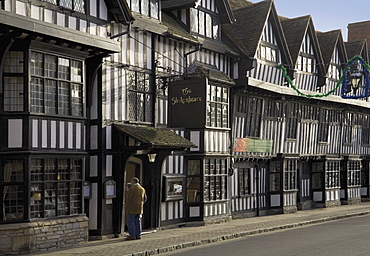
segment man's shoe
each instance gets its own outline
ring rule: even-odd
[[[126,240],[137,240],[135,239],[137,238],[133,237],[130,236],[125,239]]]
[[[136,237],[136,239],[141,239],[141,237]]]

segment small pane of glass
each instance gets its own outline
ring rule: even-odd
[[[43,54],[34,52],[32,52],[31,55],[30,69],[31,75],[43,76]]]
[[[45,113],[50,114],[55,114],[58,112],[56,111],[57,105],[57,82],[53,80],[46,80],[45,91]]]
[[[4,77],[4,107],[4,111],[23,111],[24,109],[24,78],[22,77]]]
[[[32,77],[31,80],[30,86],[31,88],[31,112],[42,113],[43,111],[43,97],[44,93],[43,88],[43,79],[41,78]]]
[[[58,78],[66,80],[69,80],[70,76],[70,60],[68,59],[62,58],[58,58]]]
[[[60,84],[58,90],[58,114],[63,115],[69,115],[70,113],[69,108],[70,110],[70,105],[69,98],[70,100],[69,91],[69,83],[65,82],[60,82]]]
[[[44,203],[44,217],[51,217],[56,216],[56,190],[55,183],[46,183],[45,185],[45,189],[44,194],[45,192]]]
[[[200,173],[200,162],[201,164],[200,160],[188,160],[188,175],[199,175]]]
[[[148,16],[149,16],[149,0],[141,0],[141,14]]]
[[[45,76],[47,77],[56,78],[57,72],[57,56],[45,55]]]
[[[7,221],[23,220],[24,216],[24,189],[23,185],[11,185],[7,186],[7,185],[3,187],[3,202],[4,220]]]
[[[80,84],[72,84],[71,87],[72,105],[72,115],[75,116],[82,116],[82,108],[83,110],[82,101],[83,97],[82,96],[82,85]]]
[[[187,178],[187,202],[199,202],[200,200],[200,177],[189,177],[191,178]]]
[[[72,0],[59,0],[59,5],[67,8],[71,9],[73,8],[72,4]]]
[[[74,10],[81,13],[85,13],[85,0],[74,0]]]
[[[4,73],[23,73],[24,69],[24,55],[22,51],[10,51],[6,54],[4,62]]]
[[[76,61],[72,60],[71,63],[71,81],[78,82],[82,82],[82,62],[80,61]]]
[[[150,9],[151,13],[150,16],[157,19],[159,18],[159,0],[150,0]]]

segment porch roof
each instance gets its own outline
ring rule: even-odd
[[[170,130],[166,128],[160,128],[141,126],[121,124],[114,124],[114,126],[118,131],[123,133],[143,143],[151,146],[154,148],[171,148],[175,150],[183,150],[187,148],[194,148],[196,147],[193,143]]]

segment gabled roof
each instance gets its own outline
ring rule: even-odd
[[[306,34],[310,35],[311,43],[314,49],[315,55],[316,53],[316,58],[318,63],[323,63],[322,56],[317,37],[316,33],[311,16],[308,15],[300,17],[291,19],[283,17],[280,17],[282,26],[285,34],[293,64],[295,64],[298,58],[303,41]],[[324,72],[324,68],[323,65],[318,65],[318,69]]]
[[[236,18],[236,22],[232,24],[227,24],[223,25],[223,31],[234,43],[240,47],[243,52],[250,58],[254,57],[258,47],[265,26],[268,20],[272,23],[275,32],[275,36],[278,42],[283,58],[283,62],[290,65],[292,61],[288,50],[288,46],[283,31],[273,0],[268,0],[253,4],[251,2],[239,0],[229,0],[230,4],[234,10],[234,14]]]
[[[162,10],[169,11],[179,10],[183,9],[196,8],[200,4],[201,0],[162,0],[161,5]],[[221,23],[230,23],[234,22],[235,18],[234,17],[231,9],[227,0],[215,0],[221,20]]]
[[[257,47],[271,7],[271,1],[263,1],[258,3],[244,7],[234,10],[234,15],[236,19],[236,22],[232,24],[227,24],[223,25],[223,32],[229,37],[234,40],[236,44],[240,46],[248,56],[253,57],[256,51]]]
[[[345,63],[347,62],[347,58],[343,40],[341,30],[332,30],[334,31],[324,32],[317,32],[317,36],[322,54],[323,60],[325,67],[325,72],[327,73],[331,59],[336,48],[337,46],[339,51],[339,55],[341,63]]]
[[[349,42],[345,42],[345,46],[347,53],[348,59],[350,59],[353,57],[357,55],[362,57],[364,61],[368,62],[368,56],[367,43],[365,39],[362,40]]]
[[[304,37],[307,33],[309,24],[311,20],[311,16],[308,15],[306,16],[290,19],[283,17],[281,17],[281,22],[285,35],[293,62],[295,63],[298,57]]]
[[[108,10],[113,20],[119,23],[127,24],[133,21],[134,21],[134,19],[128,6],[126,1],[124,0],[105,0]]]
[[[228,0],[230,6],[233,11],[240,8],[245,7],[252,5],[253,5],[253,3],[249,1],[245,0]]]

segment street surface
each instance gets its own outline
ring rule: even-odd
[[[209,245],[199,246],[188,249],[184,249],[160,255],[193,256],[225,256],[229,255],[242,256],[299,256],[345,256],[370,255],[370,215],[363,216],[313,225],[273,232],[259,235],[255,235]]]

